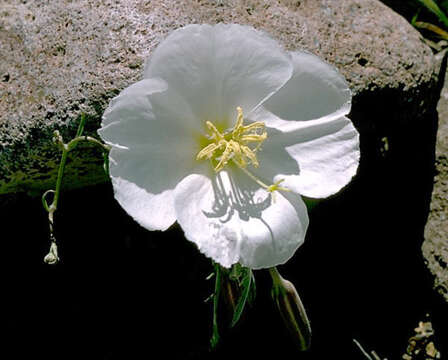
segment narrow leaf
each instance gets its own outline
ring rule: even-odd
[[[218,301],[220,296],[221,282],[221,269],[219,265],[215,263],[215,290],[213,300],[213,323],[212,336],[210,340],[210,345],[212,350],[215,349],[219,342],[219,338],[218,319],[217,321],[218,315]]]
[[[246,270],[240,285],[242,289],[241,295],[236,306],[231,324],[230,326],[233,327],[236,325],[240,318],[245,306],[250,291],[252,279],[252,271],[249,269]]]
[[[416,21],[413,25],[418,28],[426,29],[435,33],[445,40],[448,40],[448,32],[444,30],[437,26],[430,23],[420,21]]]
[[[448,26],[448,18],[445,14],[433,0],[419,0],[425,7],[436,15],[439,19],[441,21],[446,25],[444,26]]]
[[[253,305],[255,301],[256,295],[256,286],[255,277],[253,272],[251,269],[251,283],[250,290],[247,301],[249,305]]]
[[[419,13],[419,11],[417,11],[414,16],[413,16],[411,20],[411,24],[414,25],[417,20]]]

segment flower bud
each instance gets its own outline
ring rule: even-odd
[[[49,252],[44,258],[44,262],[47,264],[54,265],[52,264],[57,264],[59,261],[57,246],[55,242],[52,242],[50,248]]]
[[[309,349],[311,341],[311,329],[309,321],[306,314],[305,309],[297,292],[293,284],[290,281],[283,279],[275,267],[269,269],[273,280],[273,286],[271,292],[272,297],[282,318],[284,323],[297,346],[302,351]]]

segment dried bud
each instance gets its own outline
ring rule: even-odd
[[[273,281],[273,285],[271,293],[273,299],[288,330],[300,350],[303,351],[309,349],[311,341],[311,327],[301,300],[294,286],[290,281],[283,279],[276,268],[269,268]]]
[[[44,262],[47,264],[54,265],[52,264],[57,264],[59,261],[57,246],[55,242],[52,242],[50,248],[49,252],[44,258]]]

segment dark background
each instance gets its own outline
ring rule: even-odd
[[[421,215],[412,196],[402,196],[410,193],[412,185],[395,187],[392,176],[361,172],[348,189],[336,197],[318,203],[309,201],[311,223],[306,242],[287,265],[280,267],[281,273],[295,284],[307,309],[313,329],[312,352],[298,354],[270,300],[270,280],[265,271],[256,271],[258,292],[254,308],[247,309],[239,326],[224,334],[219,348],[210,354],[208,348],[212,319],[212,304],[202,302],[213,290],[213,282],[204,279],[212,270],[211,263],[183,238],[182,230],[176,226],[166,232],[149,232],[135,224],[113,199],[112,189],[107,185],[63,193],[55,222],[62,262],[56,266],[45,265],[42,260],[49,247],[46,214],[39,199],[24,199],[2,211],[2,222],[9,232],[3,235],[3,297],[6,301],[3,306],[2,324],[4,344],[0,351],[9,354],[5,359],[47,358],[54,359],[149,359],[157,358],[198,359],[241,358],[245,356],[294,356],[307,359],[345,358],[363,359],[351,340],[355,338],[368,349],[374,349],[382,356],[391,359],[400,358],[415,327],[430,313],[434,320],[444,323],[446,307],[439,303],[431,289],[431,280],[425,269],[416,235],[422,231]]]

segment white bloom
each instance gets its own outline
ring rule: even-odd
[[[326,197],[335,193],[348,183],[356,172],[359,160],[359,136],[346,114],[350,111],[351,93],[343,78],[333,67],[311,54],[304,52],[287,53],[273,40],[265,34],[247,26],[218,24],[214,25],[191,25],[172,32],[155,50],[145,67],[144,79],[127,88],[111,102],[105,113],[99,135],[113,147],[110,154],[110,170],[116,198],[121,205],[136,221],[149,230],[165,230],[177,221],[184,231],[187,239],[195,243],[200,251],[225,267],[238,263],[254,269],[270,267],[286,262],[304,240],[308,224],[307,210],[299,194],[315,198]]]

